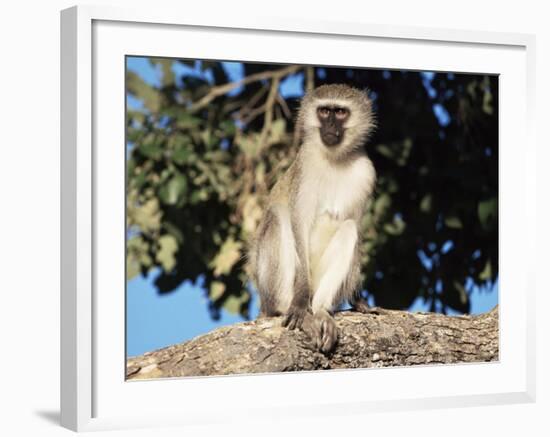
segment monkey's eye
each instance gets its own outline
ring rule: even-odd
[[[348,109],[339,107],[337,108],[335,108],[335,114],[337,118],[342,119],[346,118],[349,114],[349,113]]]
[[[326,107],[321,107],[319,108],[318,109],[318,113],[320,117],[324,118],[328,118],[330,114],[330,109]]]

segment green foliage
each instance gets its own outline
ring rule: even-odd
[[[200,101],[229,82],[220,62],[202,62],[202,68],[210,71],[214,83],[195,76],[176,77],[172,68],[174,62],[195,63],[157,58],[150,60],[163,73],[160,87],[150,86],[132,72],[127,73],[127,92],[143,102],[145,110],[127,112],[127,140],[133,145],[127,164],[127,223],[128,227],[127,266],[128,279],[160,267],[156,285],[160,293],[170,292],[187,279],[194,281],[202,274],[213,318],[221,307],[247,317],[250,295],[243,259],[247,241],[258,226],[270,187],[289,166],[297,150],[292,112],[297,108],[297,101],[272,94],[281,78],[275,75],[246,83],[238,93],[221,92],[201,107]],[[433,97],[424,88],[425,76],[411,72],[326,68],[322,81],[316,68],[310,76],[302,69],[297,72],[316,79],[309,86],[340,82],[372,90],[379,126],[366,147],[378,173],[376,195],[364,220],[364,288],[374,297],[376,304],[390,308],[406,308],[419,296],[444,310],[470,311],[469,284],[488,285],[496,280],[498,273],[498,85],[497,77],[438,73],[432,78]],[[245,64],[245,76],[280,70],[281,66]],[[449,113],[449,123],[440,123],[432,108],[437,102]]]

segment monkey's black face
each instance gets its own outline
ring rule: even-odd
[[[317,110],[317,115],[321,123],[320,131],[320,135],[323,142],[327,147],[333,147],[338,145],[343,141],[344,135],[344,124],[350,115],[349,109],[339,106],[320,106]]]

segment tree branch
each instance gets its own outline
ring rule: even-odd
[[[262,129],[260,133],[259,144],[260,149],[264,149],[267,145],[267,139],[270,132],[273,120],[273,107],[275,103],[278,93],[278,89],[280,81],[279,78],[273,78],[270,89],[265,106],[266,108],[264,118],[264,123]]]
[[[309,92],[313,90],[314,86],[314,68],[312,67],[306,67],[305,72],[306,70],[306,91]]]
[[[212,87],[207,94],[189,108],[189,112],[193,113],[205,107],[217,97],[221,96],[240,86],[254,82],[264,80],[274,79],[279,80],[285,76],[293,73],[297,71],[302,67],[298,66],[292,65],[279,69],[260,72],[246,77],[239,81],[229,83]]]
[[[424,364],[493,361],[498,360],[499,352],[498,306],[491,311],[480,316],[448,316],[431,313],[414,313],[386,310],[380,314],[362,314],[354,312],[337,313],[336,318],[340,333],[337,347],[331,355],[326,356],[313,349],[310,339],[302,331],[290,331],[281,326],[281,318],[265,318],[221,328],[186,342],[127,359],[127,379],[133,379],[277,372],[307,370],[404,366]]]
[[[262,86],[259,91],[254,94],[250,99],[237,113],[233,115],[233,118],[240,120],[247,125],[251,121],[258,115],[265,111],[265,106],[263,105],[255,108],[256,103],[263,97],[268,90],[269,87],[265,86]]]

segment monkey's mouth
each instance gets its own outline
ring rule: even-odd
[[[343,138],[343,132],[342,132],[336,131],[338,132],[321,132],[321,138],[325,146],[332,147],[337,145],[340,144]]]

